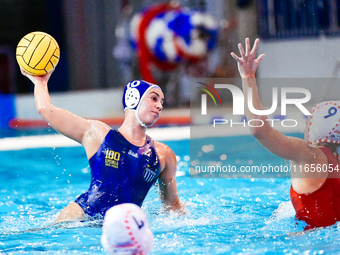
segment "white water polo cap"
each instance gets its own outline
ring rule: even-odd
[[[144,97],[150,89],[155,88],[156,88],[160,90],[162,89],[157,85],[147,82],[143,80],[136,80],[129,82],[126,86],[124,90],[122,101],[125,112],[128,109],[135,111],[135,114],[136,118],[140,124],[144,127],[148,127],[149,126],[142,122],[139,116],[138,112],[140,104]]]
[[[308,144],[314,144],[320,142],[336,143],[340,143],[340,101],[327,101],[316,104],[312,110],[312,115],[310,118],[308,130]]]
[[[143,210],[137,205],[129,203],[122,204],[111,207],[106,213],[104,219],[101,239],[101,243],[104,249],[110,254],[120,254],[129,255],[134,254],[145,255],[152,249],[153,243],[153,234],[149,227],[147,218]]]

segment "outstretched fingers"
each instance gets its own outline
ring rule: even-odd
[[[250,40],[251,39],[247,38],[245,40],[246,54],[246,56],[249,56],[250,52],[250,48],[251,48],[250,44]]]
[[[231,52],[231,56],[238,62],[242,62],[242,59],[239,57],[233,52]]]
[[[245,44],[244,49],[241,43],[237,44],[240,52],[240,56],[236,55],[233,51],[230,55],[237,61],[238,67],[239,72],[242,78],[247,77],[255,77],[255,73],[260,62],[263,58],[265,55],[263,54],[259,55],[256,59],[257,48],[259,43],[259,39],[256,39],[253,46],[250,44],[250,40],[251,39],[247,38],[245,40]]]
[[[256,54],[257,48],[259,43],[259,39],[257,38],[254,43],[253,47],[250,53],[254,55]]]
[[[245,57],[252,56],[255,58],[257,50],[258,45],[260,40],[258,38],[256,39],[252,48],[251,50],[250,40],[251,39],[247,38],[245,40],[245,51],[241,43],[238,44],[238,46],[240,53],[240,57],[239,57],[233,52],[232,51],[231,55],[236,61],[241,62]],[[255,61],[260,62],[264,56],[264,54],[262,54],[255,59],[257,60]]]
[[[249,72],[249,68],[253,70],[251,71],[256,71],[257,68],[260,62],[263,58],[265,55],[263,54],[259,55],[256,59],[256,54],[259,42],[258,38],[256,39],[253,46],[251,48],[250,39],[246,37],[245,42],[245,51],[241,43],[238,44],[238,48],[240,53],[240,57],[233,52],[231,52],[231,56],[237,61],[239,69],[241,66],[242,68],[242,72]]]
[[[238,46],[241,58],[245,55],[245,52],[241,43],[239,43]]]
[[[254,49],[253,47],[252,51],[250,51],[251,45],[250,47],[250,42],[249,38],[246,38],[245,41],[245,51],[241,43],[238,44],[238,48],[240,53],[240,57],[239,58],[236,54],[232,53],[231,54],[234,59],[240,62],[242,59],[246,58],[251,54],[253,53]],[[256,49],[255,47],[255,51],[256,53]]]
[[[262,54],[258,56],[255,61],[257,64],[263,59],[264,56],[265,58],[265,54]]]
[[[238,47],[240,53],[240,57],[239,57],[233,52],[231,52],[231,55],[237,62],[242,63],[243,61],[243,59],[246,54],[243,47],[241,43],[240,44],[239,42]]]

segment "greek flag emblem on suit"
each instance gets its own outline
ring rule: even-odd
[[[151,168],[146,167],[143,173],[143,177],[146,182],[150,182],[153,181],[156,175],[157,170],[156,172],[156,170],[149,169]]]

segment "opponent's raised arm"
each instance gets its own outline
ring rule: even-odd
[[[237,44],[240,52],[240,58],[233,52],[231,54],[232,56],[237,62],[239,72],[242,79],[242,86],[244,95],[246,99],[248,98],[248,93],[250,88],[252,90],[252,94],[253,104],[254,108],[258,110],[263,110],[262,104],[259,97],[257,85],[255,75],[257,69],[260,62],[264,56],[262,53],[257,59],[256,54],[259,41],[257,38],[251,51],[250,48],[250,39],[246,37],[245,44],[245,51],[241,43]],[[246,106],[245,104],[246,115],[248,119],[256,119],[259,117],[262,119],[266,119],[266,116],[257,116],[250,111],[247,104],[247,100],[245,100]],[[251,130],[254,135],[256,135],[256,132],[265,132],[265,129],[260,129],[252,128]]]
[[[265,115],[256,115],[250,111],[247,103],[248,94],[252,93],[251,97],[253,105],[256,110],[263,110],[263,108],[259,95],[255,74],[260,62],[263,58],[264,54],[259,55],[256,59],[257,48],[259,43],[259,39],[255,40],[253,48],[251,49],[249,38],[245,38],[245,50],[240,42],[238,45],[240,56],[238,56],[232,52],[231,55],[237,62],[239,72],[242,79],[242,86],[245,99],[245,110],[247,119],[258,120],[258,125],[251,126],[250,130],[253,136],[266,148],[273,153],[283,158],[293,160],[297,162],[313,162],[314,159],[309,156],[314,154],[301,153],[312,150],[308,144],[308,143],[298,138],[288,137],[273,128]]]
[[[248,95],[251,89],[252,96],[252,100],[254,108],[258,110],[264,110],[259,96],[257,84],[255,76],[256,71],[260,62],[264,56],[262,53],[257,59],[256,55],[259,39],[256,39],[253,47],[251,50],[250,42],[249,38],[245,38],[245,51],[241,43],[238,44],[239,51],[240,53],[240,57],[233,52],[231,54],[232,56],[237,62],[239,72],[242,79],[242,85],[244,97],[246,98],[245,103],[245,108],[246,116],[248,120],[252,119],[256,119],[260,120],[265,124],[262,126],[258,125],[250,127],[251,133],[258,139],[266,138],[265,134],[267,134],[272,130],[269,124],[266,120],[268,116],[260,116],[256,115],[250,111],[247,102]]]

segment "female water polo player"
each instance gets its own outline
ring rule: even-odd
[[[55,223],[66,221],[82,220],[99,215],[103,216],[108,209],[115,205],[125,203],[133,203],[140,206],[152,185],[159,179],[160,194],[163,204],[170,210],[180,210],[183,206],[178,197],[175,175],[177,162],[173,151],[166,145],[153,140],[145,134],[146,128],[154,124],[160,116],[163,106],[164,95],[159,86],[140,80],[132,81],[126,85],[123,96],[123,104],[125,112],[125,117],[122,125],[116,130],[112,129],[106,124],[100,121],[81,118],[68,111],[56,107],[52,104],[49,94],[47,84],[52,72],[42,76],[32,76],[21,70],[22,74],[28,77],[35,85],[34,92],[36,107],[41,116],[56,130],[66,136],[82,144],[85,149],[91,170],[91,183],[89,189],[66,207],[59,216]]]
[[[321,102],[312,108],[312,115],[308,123],[308,141],[293,137],[289,137],[272,128],[266,116],[258,116],[249,111],[246,105],[246,115],[247,119],[260,119],[264,124],[260,127],[251,127],[251,133],[263,146],[273,153],[285,159],[289,159],[293,169],[298,169],[298,171],[291,170],[291,179],[292,183],[290,192],[291,200],[296,212],[296,218],[307,222],[306,229],[329,226],[340,220],[340,188],[339,159],[337,151],[340,141],[340,101]],[[254,109],[262,110],[262,104],[259,97],[255,74],[257,68],[264,55],[262,54],[256,59],[256,53],[259,40],[256,40],[251,50],[249,38],[245,39],[245,49],[239,43],[240,58],[233,51],[231,55],[237,62],[240,75],[242,79],[242,85],[245,98],[247,98],[248,87],[252,89],[252,98]]]

